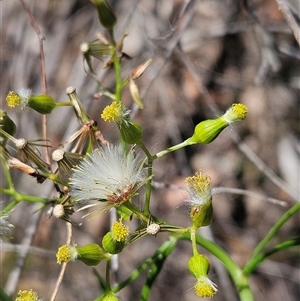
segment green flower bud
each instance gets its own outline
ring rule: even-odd
[[[110,7],[105,0],[91,0],[91,1],[95,6],[96,7],[98,12],[99,20],[103,27],[109,30],[111,30],[114,26],[116,23],[117,19],[114,13]]]
[[[187,140],[193,143],[199,143],[206,144],[210,143],[217,138],[217,137],[221,132],[224,128],[225,129],[229,124],[222,116],[216,119],[210,119],[200,122],[195,128],[193,136]]]
[[[89,266],[95,266],[99,264],[103,259],[105,259],[109,258],[108,254],[103,251],[99,245],[95,244],[89,244],[84,246],[76,248],[78,254],[77,256],[77,260],[79,260]]]
[[[117,123],[118,127],[120,131],[121,137],[124,142],[128,144],[137,144],[141,141],[142,137],[142,127],[135,123],[131,120],[126,117],[124,117],[121,121]]]
[[[216,284],[211,281],[208,277],[208,274],[210,266],[209,260],[204,256],[200,254],[196,254],[198,255],[195,255],[191,258],[190,259],[188,263],[188,268],[191,274],[195,277],[197,281],[195,285],[194,284],[194,289],[197,296],[204,298],[211,298],[218,292]]]
[[[197,229],[201,227],[207,226],[211,224],[213,217],[213,212],[212,199],[208,200],[208,201],[201,205],[195,205],[191,208],[190,215],[191,219],[193,223],[194,228]]]
[[[213,216],[212,197],[211,178],[207,175],[202,175],[202,170],[200,170],[192,176],[185,179],[188,184],[188,190],[189,196],[188,203],[191,209],[190,214],[191,219],[193,223],[193,226],[196,230],[200,227],[209,225],[211,223]]]
[[[2,130],[12,136],[14,136],[14,135],[16,131],[16,126],[15,124],[10,118],[5,111],[4,111],[0,109],[0,126]],[[0,137],[2,137],[0,140],[1,143],[2,141],[4,145],[5,144],[7,140],[7,136],[6,138],[0,131]]]
[[[108,291],[110,292],[104,292],[106,293],[94,300],[95,301],[119,301],[119,300],[112,291]]]
[[[198,143],[206,144],[210,143],[217,138],[217,137],[221,132],[224,129],[230,124],[234,122],[243,120],[246,118],[248,110],[246,106],[242,104],[238,103],[234,103],[222,116],[215,119],[209,119],[202,122],[198,124],[195,128],[193,136],[186,140],[191,144]]]
[[[50,95],[36,95],[38,96],[33,96],[29,97],[27,106],[33,109],[39,113],[44,114],[50,114],[56,106],[56,105],[53,99]]]
[[[112,232],[109,232],[103,237],[102,241],[102,245],[105,251],[111,254],[117,254],[121,252],[125,246],[125,242],[123,241],[118,242],[120,241],[115,240]]]
[[[188,262],[188,268],[191,274],[197,279],[203,276],[207,276],[209,272],[210,266],[209,260],[204,256],[200,254],[197,254],[190,258]]]

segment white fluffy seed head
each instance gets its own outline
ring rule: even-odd
[[[129,198],[134,187],[138,183],[143,179],[141,164],[132,149],[125,155],[123,154],[121,146],[117,146],[109,145],[109,146],[94,151],[75,168],[70,183],[70,189],[72,197],[78,201],[83,200],[96,200],[103,199],[111,201],[117,200],[120,204],[125,197]]]

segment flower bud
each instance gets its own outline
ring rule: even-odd
[[[243,120],[246,118],[248,111],[247,107],[243,104],[239,103],[234,103],[225,113],[223,116],[225,120],[229,123],[230,123]]]
[[[130,232],[129,227],[124,225],[122,222],[121,218],[119,221],[115,221],[112,225],[111,231],[114,239],[119,242],[125,242]]]
[[[76,245],[73,246],[69,245],[64,245],[60,247],[59,248],[56,254],[57,262],[58,264],[67,263],[72,260],[73,260],[77,259],[78,255],[78,253],[76,249]]]
[[[190,214],[191,219],[193,223],[193,226],[196,230],[200,227],[209,225],[211,223],[213,216],[212,197],[211,178],[207,175],[202,175],[202,170],[200,170],[192,176],[185,179],[188,184],[188,188],[189,198],[187,201],[191,209]]]
[[[209,260],[204,256],[200,254],[197,254],[190,258],[188,262],[188,268],[190,272],[196,279],[201,277],[202,276],[207,276],[209,272],[210,266]]]
[[[213,217],[213,212],[212,199],[208,200],[208,201],[201,205],[195,205],[191,208],[190,215],[191,219],[193,223],[193,227],[196,229],[200,228],[201,227],[207,226],[211,224]]]
[[[4,111],[0,109],[0,128],[5,132],[12,136],[14,136],[14,135],[16,131],[16,126],[15,124],[10,118],[5,111]],[[4,141],[4,146],[7,140],[7,137],[5,136],[0,132],[0,137],[2,137],[0,140],[0,142]]]
[[[212,298],[216,293],[218,291],[216,286],[207,276],[209,271],[210,265],[209,260],[204,256],[200,254],[196,254],[198,255],[195,255],[191,258],[190,259],[188,263],[188,268],[191,274],[195,277],[197,281],[195,285],[194,284],[194,289],[197,296],[204,298]]]
[[[247,108],[244,104],[235,103],[226,111],[224,115],[215,119],[210,119],[200,122],[195,128],[193,136],[186,140],[191,144],[198,143],[206,144],[210,143],[217,138],[217,137],[221,132],[224,129],[230,124],[237,121],[244,120],[247,114]]]
[[[191,141],[189,142],[206,144],[210,143],[217,138],[217,137],[221,132],[224,129],[229,125],[223,117],[220,117],[216,119],[210,119],[200,122],[195,128],[194,133],[192,137],[187,140]]]
[[[10,91],[6,98],[7,105],[12,108],[19,106],[23,109],[27,107],[30,96],[31,98],[32,93],[31,89],[26,88],[22,88],[15,91]]]
[[[94,300],[95,301],[119,301],[119,300],[112,291],[107,291],[109,292],[106,292],[101,296]]]
[[[39,113],[42,114],[50,114],[56,106],[56,105],[53,99],[50,95],[39,95],[35,96],[32,96],[29,98],[27,106],[33,109]]]
[[[103,238],[102,241],[102,245],[105,251],[111,254],[117,254],[121,252],[125,246],[125,242],[124,241],[118,242],[120,241],[115,240],[112,232],[108,232]]]
[[[14,91],[10,91],[7,96],[6,99],[7,104],[10,108],[14,108],[20,105],[21,99],[19,95],[15,92]]]
[[[141,141],[142,137],[142,130],[141,126],[135,123],[131,120],[126,117],[119,122],[117,124],[120,131],[121,137],[124,142],[128,144],[137,144]]]
[[[109,105],[104,108],[102,113],[101,116],[104,121],[111,122],[119,122],[121,121],[123,117],[122,108],[122,104],[123,103],[114,101]]]
[[[111,30],[114,26],[116,23],[117,19],[114,13],[110,7],[105,0],[91,0],[91,1],[95,6],[96,7],[98,12],[99,20],[103,27],[109,30]]]
[[[43,300],[39,298],[36,292],[32,291],[32,289],[28,291],[26,290],[21,290],[19,291],[16,299],[14,300],[17,301],[41,301]]]
[[[95,244],[89,244],[84,246],[76,248],[76,249],[78,253],[77,260],[79,260],[89,266],[95,266],[99,264],[103,259],[107,259],[108,258],[108,254],[107,254],[103,251],[99,245]]]
[[[68,263],[69,261],[77,259],[89,266],[93,266],[97,265],[104,259],[108,258],[110,256],[109,255],[103,252],[99,245],[95,244],[89,244],[81,247],[77,247],[76,245],[71,246],[69,245],[64,245],[59,248],[56,255],[57,259],[57,263],[61,264],[62,263]]]

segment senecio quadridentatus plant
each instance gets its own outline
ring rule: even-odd
[[[136,67],[124,80],[121,76],[121,66],[126,54],[121,51],[126,32],[117,42],[114,36],[114,27],[118,19],[105,0],[91,0],[98,12],[100,23],[108,32],[109,40],[98,34],[98,39],[90,43],[83,43],[80,48],[86,63],[88,74],[95,79],[92,58],[106,60],[104,67],[113,66],[115,72],[116,84],[114,93],[107,90],[101,83],[97,82],[102,93],[111,99],[112,103],[103,110],[101,117],[104,121],[115,123],[120,135],[120,144],[112,144],[105,140],[95,121],[90,118],[74,87],[67,87],[66,92],[69,98],[69,102],[57,102],[49,95],[32,95],[31,89],[22,89],[9,92],[6,99],[8,107],[25,109],[30,108],[41,114],[50,114],[54,109],[64,106],[69,106],[73,108],[80,127],[61,147],[52,151],[52,164],[43,160],[36,147],[52,148],[45,140],[28,141],[23,138],[15,138],[17,127],[5,111],[0,110],[0,120],[1,156],[4,173],[7,179],[8,188],[1,188],[1,192],[11,196],[12,200],[4,207],[0,214],[0,237],[8,236],[13,226],[8,222],[10,213],[20,200],[52,205],[51,215],[64,220],[73,226],[78,226],[72,220],[72,215],[76,210],[76,204],[82,204],[78,211],[83,211],[85,216],[92,218],[102,213],[111,211],[114,207],[120,218],[111,224],[111,229],[102,239],[101,245],[94,243],[82,246],[67,244],[59,247],[56,256],[57,264],[64,264],[76,260],[90,266],[96,266],[102,261],[107,261],[107,270],[102,293],[96,300],[119,300],[118,292],[137,278],[146,269],[152,270],[152,274],[145,281],[150,288],[162,268],[162,264],[175,247],[178,240],[190,240],[193,254],[187,264],[187,268],[195,279],[194,289],[197,296],[211,298],[218,292],[217,285],[209,279],[210,262],[207,257],[199,253],[198,246],[200,245],[222,261],[231,276],[242,301],[253,300],[248,281],[248,277],[257,264],[254,258],[244,271],[238,267],[226,252],[216,244],[201,237],[197,232],[198,228],[210,225],[213,218],[213,198],[214,190],[211,185],[211,178],[200,170],[186,180],[189,197],[187,201],[191,223],[190,227],[170,224],[151,214],[150,208],[153,173],[152,166],[154,161],[176,150],[195,144],[207,144],[213,142],[223,130],[234,122],[244,120],[247,114],[247,107],[240,103],[235,103],[220,117],[203,121],[198,124],[187,140],[154,154],[149,151],[143,143],[143,132],[141,126],[132,120],[129,109],[123,104],[121,92],[127,85],[133,100],[141,110],[144,106],[135,80],[141,77],[151,63],[151,59]],[[162,244],[154,255],[122,282],[112,286],[110,282],[111,261],[113,256],[122,252],[125,247],[147,235],[156,236],[161,232],[170,232],[169,239]],[[54,200],[19,193],[15,190],[10,174],[10,169],[15,169],[36,178],[38,184],[48,180],[53,182],[59,196]],[[42,300],[31,290],[20,290],[15,300],[20,301]],[[142,209],[134,203],[134,198],[143,186],[145,195]],[[134,217],[140,221],[139,227],[132,233],[125,223]],[[148,300],[149,290],[142,290],[140,300]],[[0,295],[3,300],[13,300],[1,290]],[[71,150],[65,150],[67,146],[72,146]]]

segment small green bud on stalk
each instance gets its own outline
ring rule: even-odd
[[[95,6],[98,12],[99,20],[102,26],[107,29],[110,30],[112,30],[115,25],[117,21],[117,19],[114,13],[111,8],[107,3],[105,0],[91,0],[91,1]]]
[[[33,96],[29,97],[27,106],[33,109],[39,113],[42,114],[50,114],[56,106],[56,104],[53,99],[50,95],[36,95],[38,96]]]
[[[79,260],[89,266],[94,266],[99,264],[103,259],[107,259],[111,256],[103,251],[99,245],[95,244],[89,244],[81,247],[77,247],[76,245],[64,245],[59,248],[56,255],[57,259],[57,263],[61,264],[63,263],[67,263],[72,260]]]
[[[190,258],[188,262],[188,268],[190,272],[196,279],[202,276],[207,276],[209,272],[210,266],[209,260],[204,256],[200,254],[197,254]]]
[[[16,131],[16,126],[15,124],[10,118],[5,111],[4,111],[0,109],[0,126],[2,130],[12,136],[14,136],[14,135]],[[0,137],[2,137],[0,140],[1,143],[2,141],[4,146],[5,145],[7,140],[7,137],[5,136],[0,132]]]
[[[107,254],[103,251],[99,245],[95,244],[89,244],[84,246],[76,248],[76,249],[78,253],[77,259],[89,266],[95,266],[99,264],[103,259],[105,259],[109,258],[108,254]]]
[[[197,281],[195,285],[194,284],[194,289],[197,296],[204,298],[212,298],[217,292],[218,291],[216,286],[208,277],[208,273],[210,268],[210,264],[208,259],[204,256],[200,254],[197,254],[190,258],[189,262],[188,263],[188,268],[191,274],[195,277]]]
[[[213,212],[212,199],[208,200],[208,201],[201,205],[194,205],[191,209],[190,213],[190,217],[193,223],[193,228],[197,229],[201,227],[207,226],[211,224],[213,217]]]
[[[109,292],[106,292],[101,296],[94,300],[95,301],[119,301],[119,300],[112,291],[107,291]]]
[[[217,137],[221,132],[224,129],[229,125],[223,117],[222,116],[216,119],[209,119],[199,123],[195,128],[194,133],[192,137],[188,139],[191,143],[197,143],[206,144],[210,143],[217,138]]]
[[[111,254],[117,254],[121,252],[125,246],[125,242],[123,241],[118,241],[114,239],[113,234],[112,232],[109,232],[103,237],[102,241],[102,245],[105,251]]]
[[[125,117],[124,119],[117,123],[118,127],[120,131],[121,137],[124,142],[128,144],[138,144],[141,142],[142,136],[143,135],[141,126],[135,123],[131,120]]]

